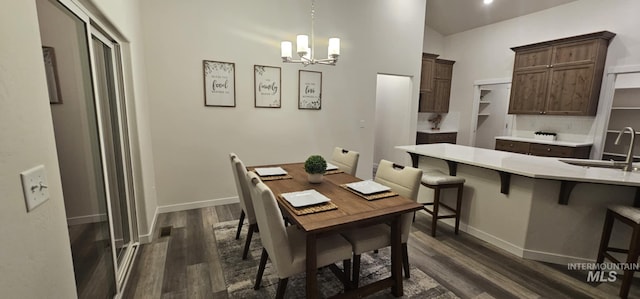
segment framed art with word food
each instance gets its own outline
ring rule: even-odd
[[[322,73],[315,71],[309,71],[299,70],[299,109],[321,110],[322,90]]]
[[[203,60],[204,82],[205,102],[205,106],[230,107],[235,107],[235,63],[213,61]]]
[[[281,68],[277,67],[258,65],[254,65],[254,83],[255,107],[268,108],[281,108]]]

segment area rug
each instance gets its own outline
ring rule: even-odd
[[[260,289],[255,291],[253,288],[262,250],[259,233],[254,233],[247,260],[242,260],[241,256],[243,251],[246,234],[245,222],[240,240],[235,239],[237,221],[221,222],[214,225],[215,236],[228,294],[230,298],[274,298],[278,282],[278,278],[271,267],[271,263],[267,262]],[[404,288],[404,298],[458,298],[451,292],[419,269],[411,266],[411,278],[403,280]],[[364,285],[388,277],[390,272],[390,248],[381,249],[378,254],[366,253],[361,256],[361,263],[360,284]],[[318,281],[321,297],[326,298],[338,294],[343,290],[343,285],[327,267],[318,270]],[[285,298],[305,298],[305,274],[302,273],[289,278]],[[366,298],[394,298],[388,290],[383,290]],[[342,267],[341,262],[337,266]]]

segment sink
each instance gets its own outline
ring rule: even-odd
[[[604,168],[621,169],[625,167],[626,163],[622,161],[610,161],[598,160],[576,159],[559,159],[559,161],[567,164],[584,167]],[[640,171],[640,167],[634,165],[632,171]]]

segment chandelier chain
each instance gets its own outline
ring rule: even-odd
[[[310,52],[311,52],[309,56],[313,60],[315,52],[315,41],[314,30],[315,10],[315,0],[312,0],[311,7],[311,47]]]

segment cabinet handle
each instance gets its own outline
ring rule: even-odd
[[[511,147],[513,147],[513,144],[508,145]]]
[[[540,111],[539,114],[543,114],[543,111]]]
[[[547,152],[550,152],[551,150],[551,148],[547,148]]]

